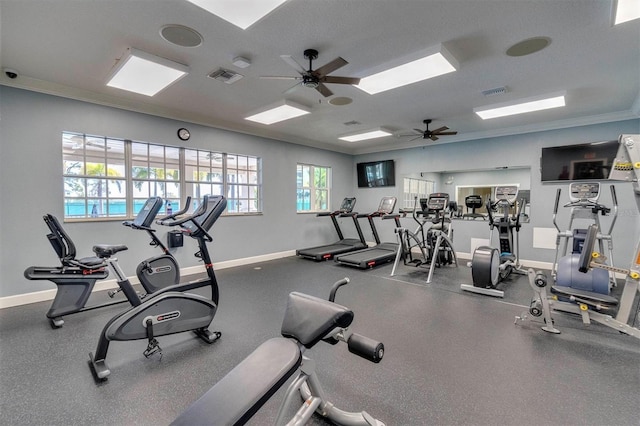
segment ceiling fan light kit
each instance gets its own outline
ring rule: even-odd
[[[340,57],[333,60],[317,69],[313,70],[313,61],[318,58],[319,52],[315,49],[306,49],[303,53],[305,58],[309,61],[308,70],[301,65],[290,55],[281,55],[281,58],[298,72],[301,76],[262,76],[263,79],[273,79],[296,80],[300,81],[294,88],[300,85],[306,87],[315,89],[325,97],[329,97],[334,94],[324,83],[334,84],[357,85],[361,79],[354,77],[348,77],[328,76],[328,74],[348,64],[348,62]]]

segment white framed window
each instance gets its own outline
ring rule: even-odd
[[[196,209],[199,198],[205,195],[226,195],[228,201],[227,214],[261,213],[261,161],[259,157],[168,146],[163,145],[69,132],[62,132],[64,196],[64,220],[83,220],[105,218],[133,218],[150,196],[161,196],[165,202],[160,214],[170,214],[183,206],[188,195],[194,200],[191,208]]]
[[[297,212],[316,212],[329,211],[330,207],[331,169],[330,167],[298,163],[297,166],[296,179],[297,185],[297,204],[296,208]]]
[[[435,183],[434,181],[405,177],[403,183],[403,208],[409,208],[407,209],[414,208],[415,198],[428,198],[428,195],[435,192]]]

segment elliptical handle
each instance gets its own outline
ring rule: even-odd
[[[593,250],[597,239],[598,227],[595,223],[589,226],[580,256],[578,266],[579,272],[586,273],[590,268],[590,266],[592,255]]]
[[[331,302],[335,302],[335,296],[338,289],[340,287],[349,283],[350,281],[348,277],[346,277],[334,283],[330,291],[330,295],[328,300]]]
[[[613,215],[611,223],[608,230],[608,235],[611,235],[615,224],[617,219],[618,211],[618,205],[616,192],[614,184],[610,185],[611,196],[613,204]]]
[[[561,192],[561,188],[557,188],[556,195],[555,203],[553,213],[557,215],[559,204]]]

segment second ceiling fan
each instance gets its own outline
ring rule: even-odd
[[[343,58],[339,57],[315,70],[313,68],[313,60],[318,59],[318,51],[314,49],[308,49],[304,51],[304,56],[309,62],[309,69],[307,70],[289,55],[281,55],[281,58],[296,70],[301,76],[262,76],[263,79],[278,79],[299,80],[298,84],[315,89],[325,97],[333,96],[333,92],[324,83],[335,84],[339,84],[356,85],[360,82],[360,78],[348,77],[329,76],[327,75],[349,63]]]
[[[458,133],[455,131],[446,131],[450,129],[446,125],[434,130],[433,131],[429,130],[429,124],[433,121],[430,119],[426,119],[422,121],[426,126],[425,130],[414,128],[414,133],[406,134],[402,134],[396,135],[399,137],[414,136],[410,141],[421,139],[429,139],[435,141],[439,139],[438,136],[456,135]]]

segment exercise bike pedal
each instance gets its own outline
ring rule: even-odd
[[[153,355],[157,353],[160,355],[160,361],[162,358],[162,350],[158,343],[158,341],[154,338],[149,340],[148,345],[146,349],[143,353],[143,354],[146,358],[150,358]]]
[[[94,378],[95,382],[104,382],[108,380],[108,376],[110,375],[110,371],[105,362],[105,360],[100,360],[96,361],[94,358],[93,353],[89,352],[89,359],[88,364]]]
[[[216,331],[212,332],[206,328],[204,328],[200,329],[194,330],[194,333],[200,338],[204,341],[209,344],[211,344],[218,340],[221,336],[221,332]]]

